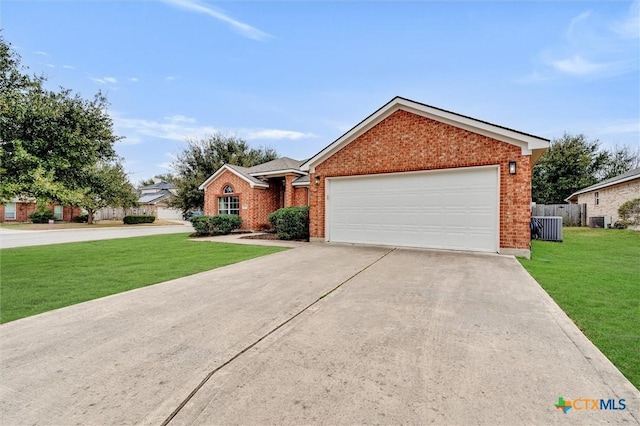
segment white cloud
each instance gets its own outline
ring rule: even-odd
[[[136,77],[130,77],[129,80],[130,82],[135,83],[139,82],[139,79]]]
[[[42,56],[50,56],[47,52],[41,51],[35,51],[34,54]]]
[[[604,70],[609,66],[606,64],[597,64],[584,59],[579,55],[575,55],[572,57],[554,61],[550,64],[557,70],[564,73],[574,75],[587,75],[596,73]]]
[[[252,26],[232,18],[224,12],[207,6],[196,0],[160,0],[163,2],[170,5],[193,12],[207,15],[227,24],[235,31],[245,37],[255,40],[262,41],[272,37],[268,34]]]
[[[604,124],[597,129],[596,133],[602,135],[620,134],[627,133],[640,133],[640,121],[637,119],[621,119],[608,123]]]
[[[314,134],[290,130],[278,129],[229,129],[219,128],[209,125],[199,125],[196,119],[182,115],[167,116],[160,120],[153,120],[129,118],[112,111],[111,115],[114,121],[115,134],[128,135],[122,144],[135,144],[150,138],[154,138],[177,141],[181,142],[191,138],[199,138],[219,132],[237,135],[248,140],[296,140],[317,137]]]
[[[260,129],[256,130],[249,130],[241,131],[239,134],[249,140],[277,140],[282,139],[297,140],[299,139],[316,137],[317,136],[311,133],[306,133],[295,131],[284,130],[274,129]]]
[[[194,118],[188,117],[181,115],[172,115],[174,116],[170,116],[164,117],[164,119],[170,122],[175,123],[195,123],[196,121]]]
[[[611,27],[614,32],[626,39],[640,39],[640,0],[636,0],[631,5],[627,16],[619,21],[613,23]]]
[[[55,66],[56,65],[52,64],[49,63],[45,65],[50,68],[55,68]]]
[[[586,11],[581,13],[577,16],[571,19],[567,31],[567,38],[571,39],[574,35],[577,26],[582,22],[587,20],[591,14],[591,11]]]
[[[517,80],[522,83],[535,83],[564,77],[581,78],[606,78],[638,70],[640,62],[637,45],[637,40],[640,30],[640,25],[638,19],[638,5],[640,0],[636,0],[624,18],[613,23],[610,19],[606,19],[590,11],[582,12],[569,21],[564,36],[557,45],[548,47],[538,54],[536,60],[538,65],[531,73]]]
[[[63,65],[63,68],[66,69],[74,70],[75,68],[74,66],[70,65]]]
[[[128,136],[118,141],[117,142],[118,145],[126,146],[130,146],[137,145],[141,143],[142,143],[142,139],[138,137],[136,137]]]
[[[91,80],[97,83],[102,84],[115,84],[117,83],[117,79],[113,77],[104,77],[100,78],[90,77]]]
[[[165,80],[168,81],[173,81],[177,79],[177,77],[173,76],[169,76],[165,77]]]

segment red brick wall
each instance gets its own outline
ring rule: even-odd
[[[310,185],[310,229],[311,237],[325,238],[325,177],[428,170],[500,164],[500,248],[528,249],[530,241],[529,222],[530,218],[531,184],[530,156],[521,156],[521,148],[401,110],[394,113],[319,165],[310,177],[310,182],[315,182],[315,175],[320,176],[320,185]],[[517,174],[511,176],[508,172],[508,161],[517,161]]]
[[[294,190],[293,202],[292,206],[305,206],[309,205],[308,191],[309,191],[308,187],[294,187],[293,192]]]
[[[4,214],[5,212],[5,206],[0,204],[0,222],[30,222],[29,215],[36,210],[36,203],[32,203],[16,202],[16,220],[5,220]],[[63,221],[70,221],[81,213],[80,208],[69,206],[63,206]],[[56,202],[49,205],[49,209],[53,211]]]
[[[242,229],[259,229],[261,225],[268,224],[267,218],[270,213],[276,210],[279,206],[280,189],[276,183],[272,184],[268,189],[255,187],[251,188],[250,184],[230,171],[225,171],[218,178],[205,188],[205,200],[204,215],[214,215],[218,214],[218,197],[230,195],[239,197],[240,209],[240,215],[243,220]],[[224,194],[223,190],[226,185],[230,185],[234,189],[234,193],[230,194]]]

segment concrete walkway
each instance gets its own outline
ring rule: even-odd
[[[0,419],[3,424],[400,424],[547,424],[638,423],[640,394],[575,327],[512,257],[384,248],[307,244],[302,247],[196,275],[35,316],[0,326]],[[566,415],[553,406],[561,395],[566,399],[626,399],[625,411],[570,411]]]

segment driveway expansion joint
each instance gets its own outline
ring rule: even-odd
[[[222,364],[211,371],[204,378],[189,394],[178,406],[160,425],[165,426],[169,424],[208,381],[219,371],[230,364],[248,351],[256,347],[261,342],[280,329],[291,322],[296,318],[333,293],[347,283],[396,250],[396,247],[393,247],[376,259],[321,296],[283,322],[237,353]]]

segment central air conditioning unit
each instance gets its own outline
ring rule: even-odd
[[[593,228],[602,228],[607,229],[611,228],[611,220],[612,220],[611,216],[596,216],[589,218],[589,226]]]
[[[540,240],[562,242],[564,237],[562,235],[563,217],[547,216],[534,216],[531,218],[532,222],[532,237]],[[535,228],[537,232],[533,232]]]

